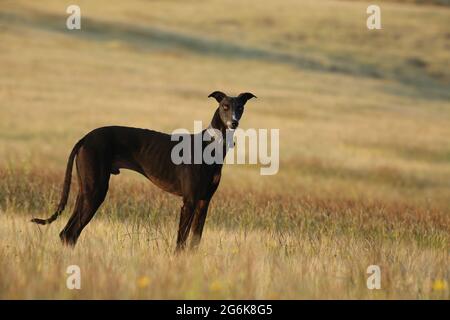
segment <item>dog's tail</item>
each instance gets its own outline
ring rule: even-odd
[[[72,171],[74,159],[83,143],[84,143],[84,138],[83,138],[77,142],[73,148],[70,154],[67,165],[65,176],[62,193],[60,201],[56,211],[52,216],[47,219],[43,219],[35,218],[30,221],[32,222],[43,225],[49,224],[56,220],[63,211],[67,202],[70,190],[71,183]]]

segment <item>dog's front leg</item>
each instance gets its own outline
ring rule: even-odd
[[[192,233],[191,248],[196,248],[199,244],[201,239],[202,233],[206,218],[209,204],[209,200],[199,200],[196,207],[192,225]]]
[[[180,214],[180,219],[178,232],[177,243],[177,251],[184,249],[187,238],[190,230],[194,215],[194,212],[196,204],[192,201],[188,200],[184,200],[183,203]]]

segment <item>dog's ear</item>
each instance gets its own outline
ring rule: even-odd
[[[238,99],[239,99],[244,102],[244,105],[249,99],[253,98],[257,98],[256,96],[251,93],[247,92],[239,94]]]
[[[211,93],[208,97],[214,97],[219,104],[226,96],[227,95],[220,91],[215,91]]]

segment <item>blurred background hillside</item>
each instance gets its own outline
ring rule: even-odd
[[[361,193],[371,197],[416,196],[412,198],[447,204],[450,173],[450,30],[450,8],[443,6],[387,1],[381,2],[382,30],[368,30],[366,24],[368,3],[360,1],[200,1],[116,1],[78,1],[82,16],[82,30],[67,30],[65,25],[69,1],[2,1],[0,13],[0,109],[0,160],[3,165],[23,162],[32,167],[44,162],[47,167],[62,170],[73,143],[83,134],[95,127],[112,124],[135,126],[170,132],[179,127],[193,129],[193,120],[202,120],[207,126],[216,103],[206,98],[213,90],[222,90],[230,94],[252,91],[260,98],[249,104],[242,123],[243,128],[281,128],[281,170],[277,176],[260,177],[257,168],[246,166],[232,169],[225,177],[230,180],[243,174],[251,178],[241,182],[261,189],[271,180],[273,188],[282,190],[286,187],[339,194],[343,189],[348,196]]]

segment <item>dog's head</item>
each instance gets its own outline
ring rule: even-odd
[[[211,97],[215,98],[219,105],[218,109],[221,121],[226,128],[235,130],[238,127],[240,118],[241,118],[244,111],[244,106],[248,100],[252,98],[256,98],[256,96],[251,93],[247,92],[239,94],[237,97],[229,97],[224,93],[219,91],[215,91],[207,97]]]

